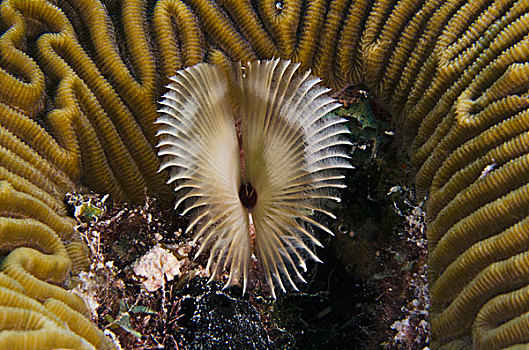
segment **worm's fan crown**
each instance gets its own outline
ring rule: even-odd
[[[278,59],[252,62],[245,65],[234,65],[235,82],[230,83],[219,67],[207,64],[201,64],[178,72],[170,84],[162,102],[159,153],[164,158],[161,169],[170,168],[171,175],[170,182],[176,181],[177,206],[186,205],[183,215],[193,209],[196,215],[190,224],[188,231],[197,225],[195,240],[201,244],[198,254],[210,248],[208,270],[212,269],[212,278],[229,267],[230,275],[227,285],[238,281],[242,277],[244,291],[247,285],[251,254],[255,254],[274,296],[274,284],[285,291],[286,287],[297,289],[292,275],[303,281],[299,268],[305,270],[305,258],[318,259],[309,247],[314,244],[321,245],[311,232],[312,225],[332,234],[326,227],[310,217],[316,211],[333,216],[322,207],[322,200],[340,200],[331,193],[334,188],[344,187],[339,169],[351,167],[342,148],[351,144],[342,137],[348,133],[342,118],[327,114],[339,105],[327,95],[328,90],[317,86],[320,80],[307,73],[298,72],[298,64]],[[233,110],[233,96],[238,110]],[[240,117],[240,131],[235,127]],[[242,140],[242,150],[238,137],[238,131]]]

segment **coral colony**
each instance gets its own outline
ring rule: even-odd
[[[16,321],[17,331],[0,331],[0,347],[12,348],[30,336],[44,347],[104,347],[108,339],[90,322],[84,301],[67,290],[69,277],[89,265],[86,248],[64,203],[65,194],[83,187],[120,202],[143,203],[147,195],[167,204],[175,200],[157,152],[157,103],[177,71],[205,62],[221,67],[223,73],[238,74],[231,62],[253,62],[275,58],[300,63],[299,74],[308,70],[336,92],[351,85],[363,85],[390,112],[403,148],[410,156],[418,192],[427,196],[426,206],[432,347],[502,348],[527,345],[529,330],[528,311],[529,183],[529,137],[527,132],[529,103],[529,2],[525,0],[407,0],[251,1],[223,0],[97,1],[2,0],[0,7],[0,231],[2,246],[0,306],[0,330],[12,329]],[[210,273],[230,270],[231,282],[248,279],[248,256],[256,255],[268,283],[282,289],[292,288],[305,259],[311,256],[312,228],[326,229],[310,215],[323,209],[323,187],[309,182],[318,181],[321,151],[310,139],[318,134],[298,127],[301,120],[279,118],[266,137],[245,124],[244,112],[271,97],[267,88],[242,101],[231,95],[221,118],[240,110],[242,155],[235,156],[239,140],[236,127],[223,122],[214,135],[231,134],[228,150],[212,160],[219,168],[218,185],[191,178],[174,179],[183,209],[196,215],[192,231],[210,254]],[[210,155],[195,153],[212,149],[215,137],[174,159],[210,160]],[[299,177],[286,187],[273,187],[277,180],[300,170]],[[291,163],[268,164],[274,152],[297,158]],[[304,145],[273,149],[288,144],[286,136],[306,140]],[[239,75],[232,89],[258,82]],[[237,214],[224,216],[214,210],[218,204]],[[221,117],[206,117],[208,128]],[[282,142],[263,143],[269,136]],[[185,95],[186,102],[203,98]],[[84,323],[82,330],[66,325]],[[279,197],[284,207],[273,207]],[[251,217],[255,233],[249,234]],[[42,326],[38,333],[32,320]],[[233,235],[234,227],[244,227]]]

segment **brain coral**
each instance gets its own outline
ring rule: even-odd
[[[529,3],[525,0],[304,0],[164,0],[156,1],[36,0],[3,0],[0,5],[0,204],[0,330],[0,348],[7,348],[22,341],[28,349],[39,343],[49,347],[100,348],[110,346],[101,333],[82,317],[88,314],[83,302],[61,287],[71,269],[76,270],[82,262],[69,246],[76,243],[72,221],[64,216],[63,195],[81,184],[99,192],[110,193],[114,198],[138,203],[146,193],[167,201],[172,197],[163,174],[157,172],[160,162],[155,153],[156,103],[168,78],[180,68],[205,61],[226,65],[231,61],[278,57],[300,62],[302,70],[308,68],[336,90],[354,83],[365,83],[391,111],[409,148],[412,163],[417,167],[416,188],[430,196],[427,203],[433,347],[501,348],[529,343],[529,67]]]

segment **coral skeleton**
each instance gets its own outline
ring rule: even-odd
[[[133,268],[134,273],[139,276],[144,278],[142,283],[144,288],[149,292],[155,291],[164,286],[166,282],[172,281],[177,276],[181,275],[180,269],[184,262],[179,261],[171,252],[157,245],[136,261]]]
[[[326,226],[312,217],[315,211],[336,218],[323,207],[328,200],[340,201],[335,190],[344,187],[342,169],[351,168],[346,150],[350,143],[346,137],[349,132],[345,125],[346,120],[329,113],[340,105],[328,95],[329,89],[319,86],[320,79],[299,70],[299,64],[286,60],[275,59],[234,64],[229,71],[213,64],[200,64],[178,71],[167,87],[168,91],[161,102],[158,153],[162,158],[161,170],[169,169],[170,175],[169,183],[174,183],[177,197],[175,210],[184,207],[181,214],[193,213],[187,231],[194,230],[194,242],[200,244],[196,257],[209,250],[207,268],[213,280],[225,271],[230,271],[226,286],[242,282],[245,293],[252,275],[251,262],[254,255],[260,265],[265,280],[275,298],[275,288],[297,290],[296,280],[304,281],[301,270],[306,271],[306,258],[319,260],[312,250],[313,245],[321,246],[313,231],[315,227],[332,234]]]

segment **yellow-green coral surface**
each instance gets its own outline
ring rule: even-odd
[[[66,217],[62,196],[82,184],[97,192],[109,193],[116,199],[139,203],[147,193],[164,201],[171,197],[154,150],[156,104],[167,78],[180,68],[205,61],[226,65],[231,61],[278,57],[293,59],[323,78],[326,85],[339,89],[353,83],[365,83],[387,105],[408,144],[412,161],[417,168],[416,188],[430,196],[427,203],[431,302],[431,327],[434,347],[501,348],[529,343],[529,2],[525,0],[355,0],[281,0],[169,0],[151,1],[129,0],[2,0],[0,7],[0,254],[0,348],[33,348],[37,347],[102,348],[109,345],[100,332],[82,318],[88,314],[84,302],[63,288],[73,265],[82,265],[74,249],[66,249],[76,240],[72,221]]]

